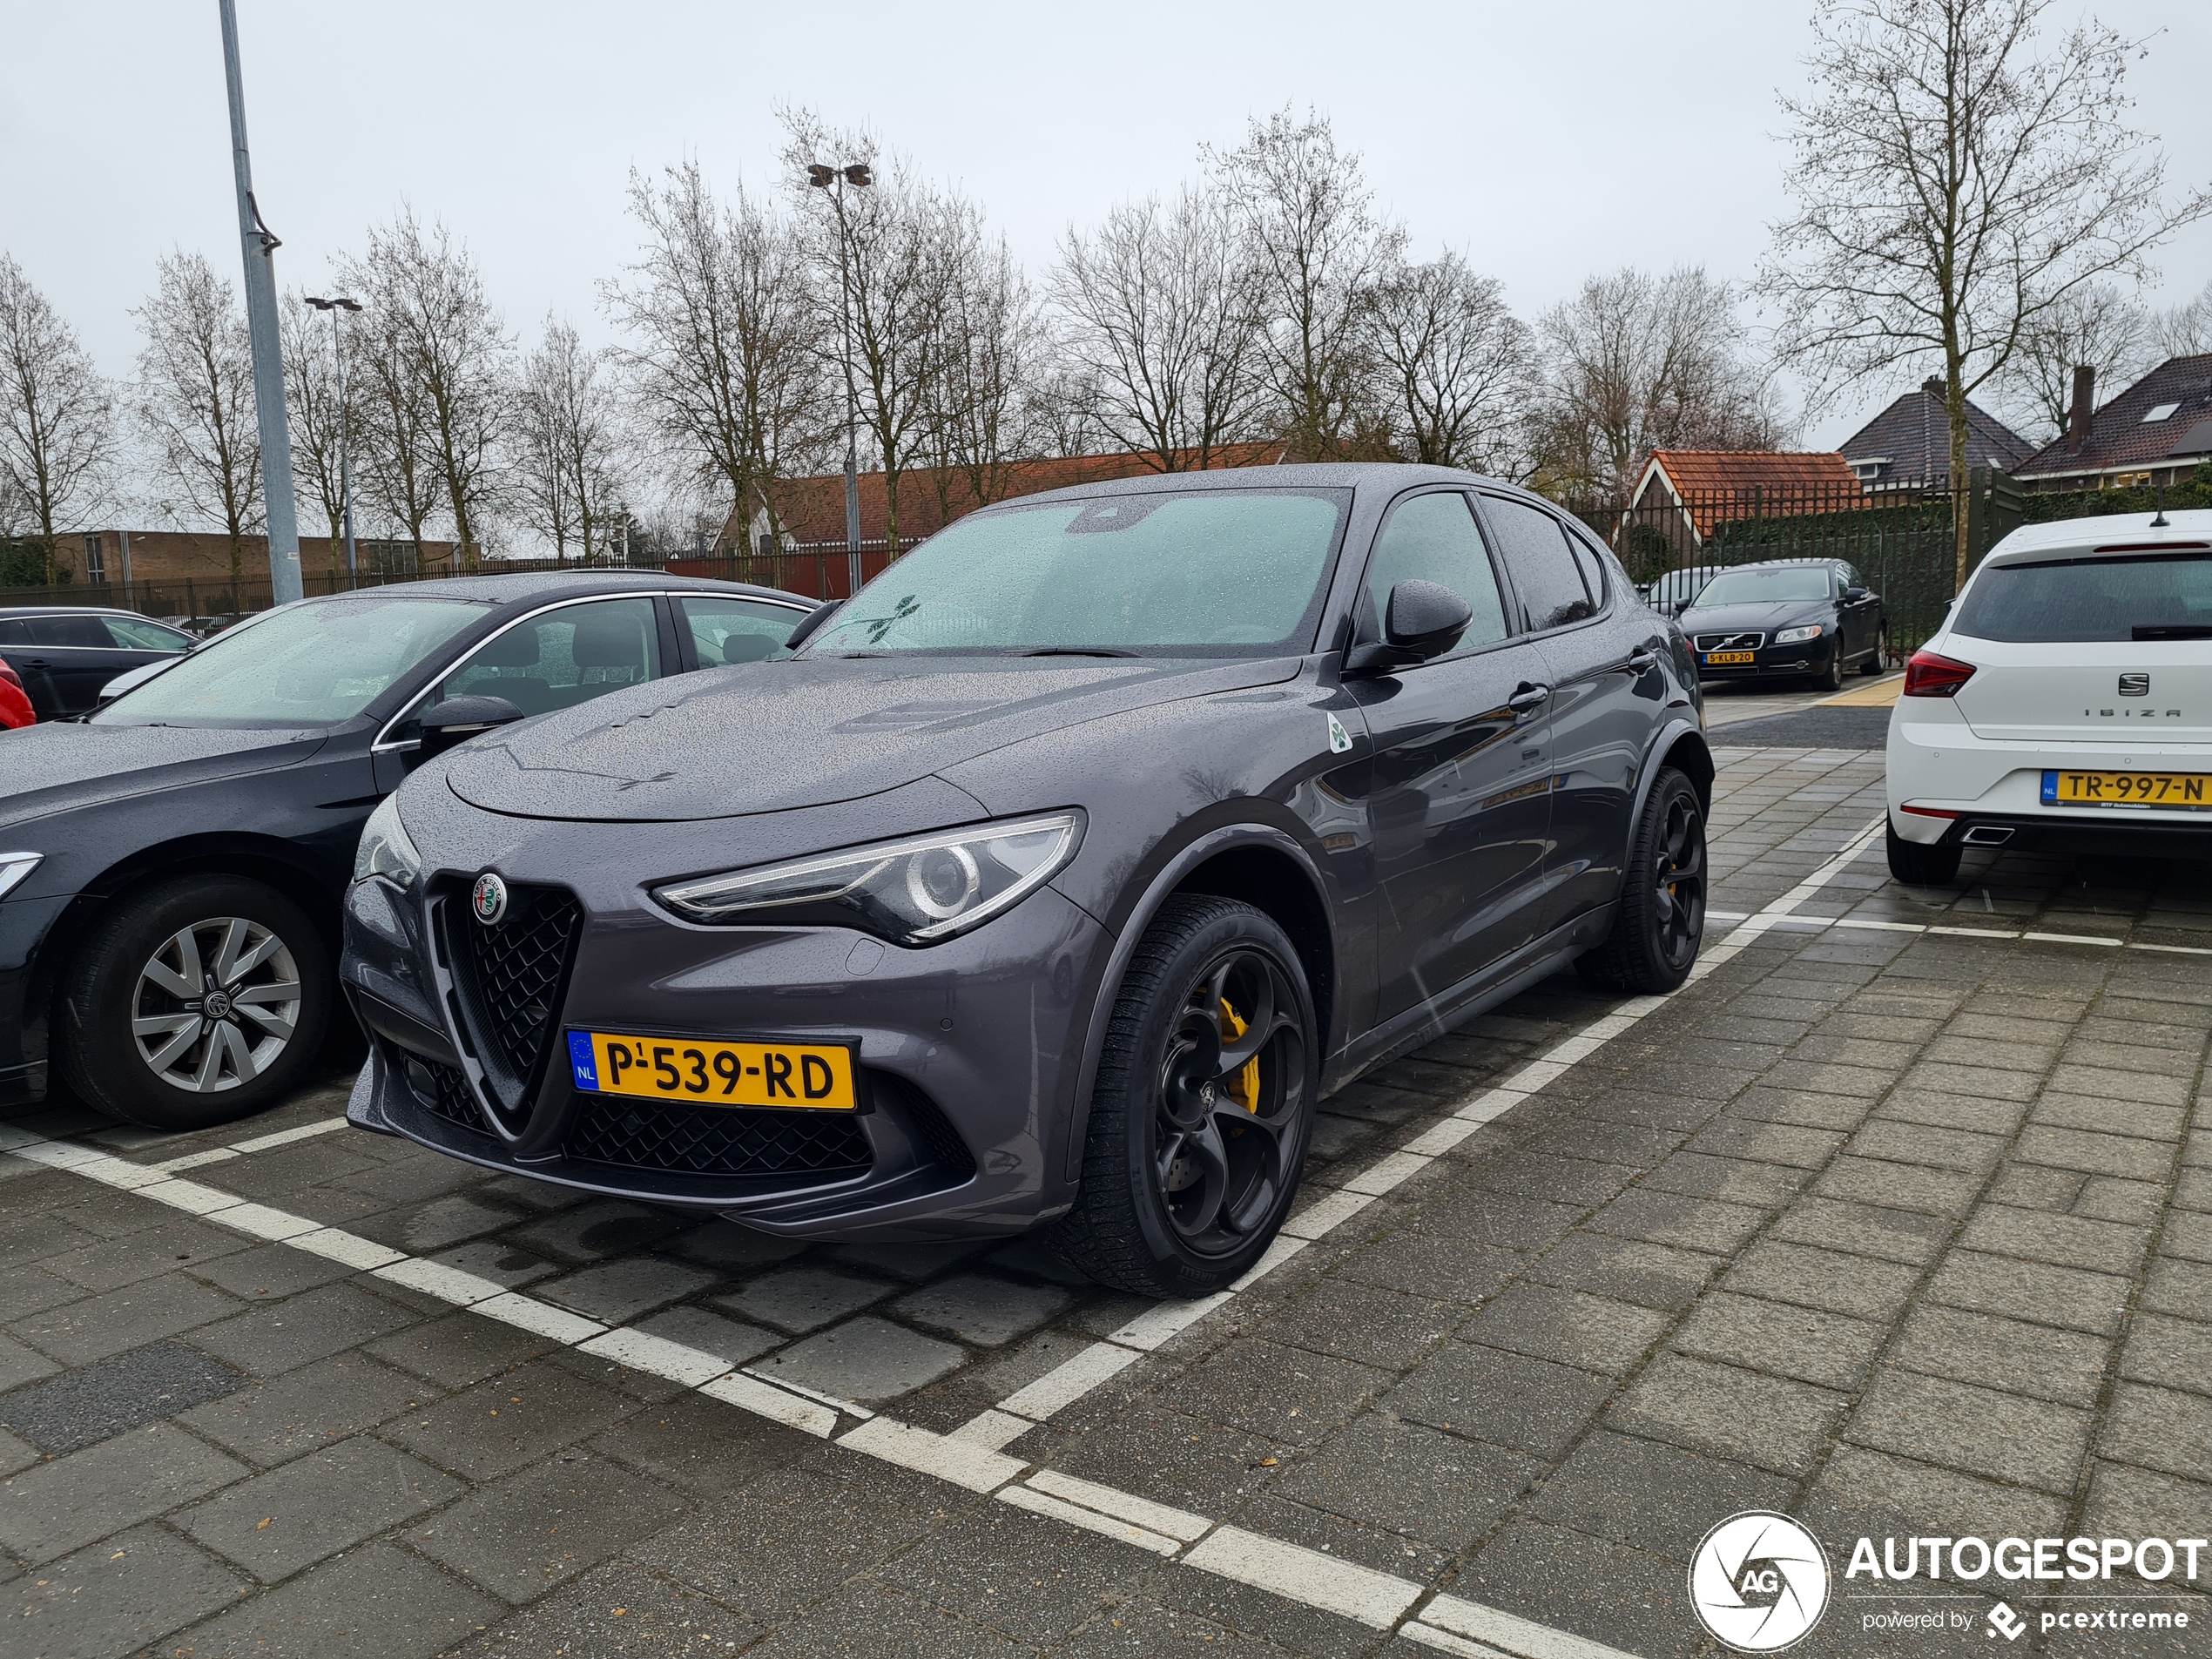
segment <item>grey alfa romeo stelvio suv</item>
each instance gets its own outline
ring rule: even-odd
[[[421,767],[366,826],[347,904],[343,986],[373,1042],[349,1117],[483,1166],[602,1194],[710,1212],[791,1238],[896,1242],[1047,1230],[1055,1249],[1104,1283],[1169,1297],[1217,1289],[1254,1264],[1293,1202],[1318,1101],[1376,1064],[1570,966],[1600,986],[1657,993],[1684,980],[1703,937],[1711,762],[1688,647],[1583,528],[1530,494],[1442,468],[1327,464],[1157,476],[1028,496],[974,513],[914,548],[843,605],[812,617],[778,657],[648,685],[486,732]]]

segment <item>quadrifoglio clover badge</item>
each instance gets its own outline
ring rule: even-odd
[[[1791,1517],[1767,1512],[1744,1512],[1724,1520],[1706,1534],[1693,1557],[1688,1582],[1691,1604],[1707,1631],[1727,1647],[1748,1653],[1771,1653],[1791,1646],[1812,1630],[1829,1600],[1830,1570],[1824,1548],[1809,1531]]]

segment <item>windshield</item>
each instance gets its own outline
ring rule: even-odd
[[[473,601],[351,595],[290,605],[207,643],[144,685],[125,693],[93,718],[95,723],[260,728],[329,725],[356,717],[378,696],[441,645],[482,617],[490,607]]]
[[[934,536],[873,581],[806,645],[809,654],[940,651],[958,652],[1243,655],[1308,650],[1323,596],[1323,583],[1351,492],[1344,489],[1241,489],[1119,495],[998,508],[974,514]]]
[[[1954,632],[1994,641],[2029,643],[2103,642],[2165,638],[2212,638],[2212,551],[2130,556],[2096,556],[1990,566],[1979,577],[1959,607]]]
[[[1831,573],[1822,566],[1779,569],[1745,569],[1724,572],[1716,577],[1696,594],[1695,604],[1698,609],[1760,603],[1817,601],[1831,597]]]

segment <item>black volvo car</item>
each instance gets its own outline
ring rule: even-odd
[[[693,669],[772,655],[814,604],[772,590],[632,571],[577,571],[417,582],[292,604],[249,619],[164,667],[80,724],[40,725],[6,734],[0,759],[0,1107],[42,1098],[56,1069],[81,1096],[116,1115],[158,1128],[195,1129],[262,1110],[295,1087],[312,1061],[335,1001],[339,908],[365,819],[423,758],[488,722],[568,709]]]
[[[1009,1232],[1050,1222],[1060,1251],[1102,1280],[1157,1295],[1202,1292],[1245,1271],[1278,1227],[1300,1175],[1316,1101],[1374,1064],[1570,965],[1604,986],[1660,992],[1683,981],[1702,938],[1710,760],[1688,648],[1582,527],[1531,495],[1441,468],[1332,465],[1172,475],[1055,492],[982,509],[936,535],[798,637],[791,657],[637,689],[469,742],[422,767],[370,821],[346,907],[345,988],[374,1040],[349,1116],[482,1165],[605,1194],[718,1212],[786,1236],[894,1241]]]
[[[1704,581],[1677,618],[1696,656],[1700,675],[1708,681],[1809,679],[1818,688],[1838,691],[1847,667],[1871,676],[1881,671],[1890,655],[1886,616],[1881,596],[1871,590],[1857,569],[1841,559],[1791,559],[1764,562],[1723,570]]]

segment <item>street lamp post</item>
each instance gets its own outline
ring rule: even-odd
[[[334,347],[336,359],[342,518],[346,567],[350,588],[357,583],[356,550],[351,496],[349,450],[350,412],[346,387],[346,360],[340,313],[357,313],[362,308],[358,301],[345,296],[328,297],[306,296],[307,304],[330,314],[333,324]]]
[[[845,468],[848,557],[848,595],[856,594],[863,583],[857,482],[857,394],[853,361],[850,274],[847,251],[849,231],[843,193],[847,184],[862,188],[873,184],[872,171],[867,164],[852,164],[838,168],[817,162],[807,166],[810,185],[833,192],[838,225],[840,279],[840,323],[843,346],[842,359],[847,387],[847,451]]]

